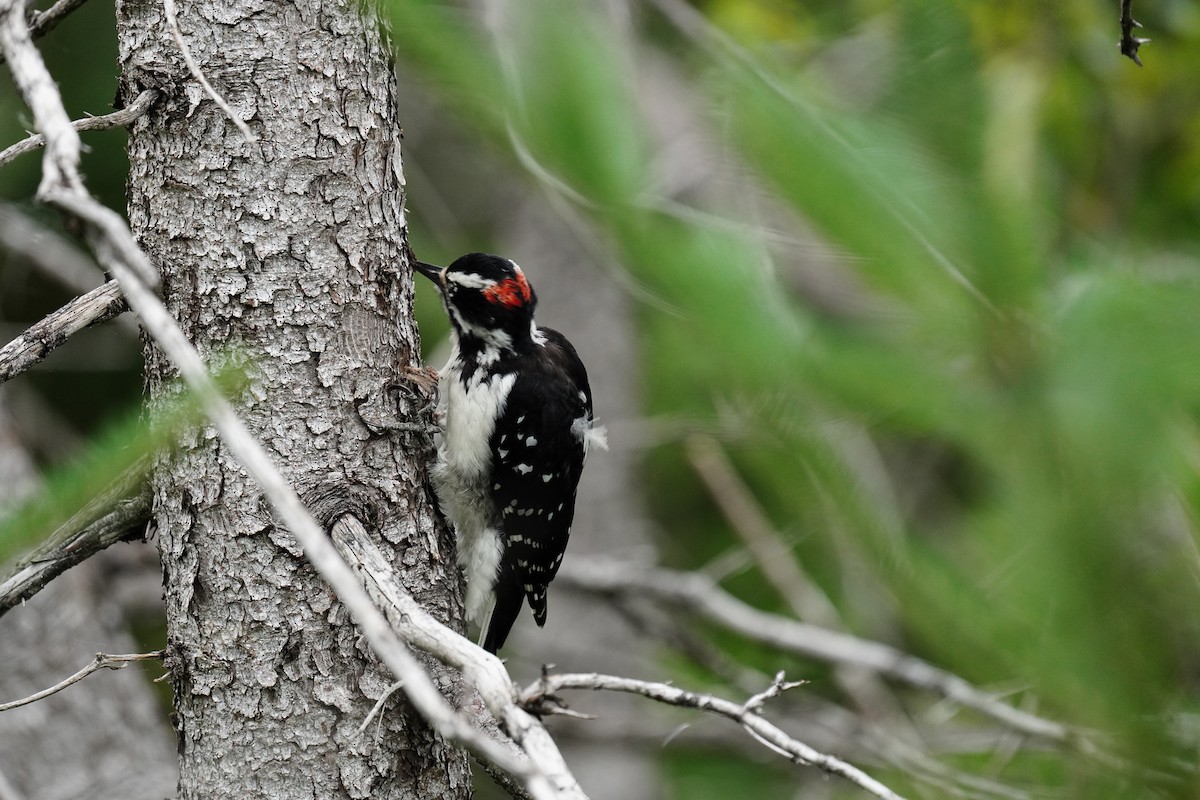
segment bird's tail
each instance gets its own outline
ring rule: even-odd
[[[491,613],[484,626],[485,633],[482,645],[485,650],[494,654],[503,646],[520,612],[524,599],[524,592],[519,577],[514,570],[501,565],[495,588],[495,598]]]

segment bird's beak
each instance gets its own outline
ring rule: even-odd
[[[442,276],[443,274],[443,268],[423,262],[413,260],[412,264],[413,268],[432,281],[440,288],[443,284]]]

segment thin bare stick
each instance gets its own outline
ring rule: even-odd
[[[0,202],[0,246],[12,255],[17,256],[74,293],[85,294],[96,288],[97,279],[102,275],[102,271],[89,255],[75,247],[65,236],[14,206]],[[117,326],[136,336],[140,329],[132,314],[115,316]]]
[[[71,126],[78,132],[104,130],[127,126],[145,114],[159,96],[158,90],[148,89],[140,93],[131,104],[120,110],[101,116],[87,117],[71,122]],[[35,133],[23,140],[12,145],[0,152],[0,168],[21,155],[32,152],[44,146],[45,138],[41,133]]]
[[[734,531],[745,545],[761,572],[777,593],[788,605],[797,618],[834,630],[846,630],[841,614],[817,583],[807,574],[793,552],[784,542],[718,442],[710,436],[695,434],[685,440],[686,451],[690,462]],[[873,672],[850,665],[837,665],[834,679],[860,709],[876,718],[888,718],[898,725],[904,725],[906,718],[885,684]]]
[[[12,341],[0,348],[0,384],[22,373],[44,359],[52,351],[66,342],[71,336],[88,327],[108,320],[124,312],[128,308],[117,281],[110,281],[84,295],[75,299],[32,326]]]
[[[74,11],[84,4],[87,0],[59,0],[52,7],[44,11],[34,14],[29,24],[30,31],[32,38],[39,38],[49,32]]]
[[[39,191],[52,186],[62,186],[75,190],[82,190],[82,183],[78,171],[80,148],[78,133],[71,125],[54,82],[32,43],[24,14],[24,3],[16,0],[3,0],[0,4],[0,51],[7,57],[14,82],[33,114],[49,145],[43,161],[43,173]]]
[[[686,451],[689,461],[734,531],[746,546],[763,575],[796,616],[829,627],[841,627],[840,617],[835,606],[803,570],[789,547],[783,542],[720,446],[712,437],[696,434],[685,439]]]
[[[164,652],[160,650],[148,653],[113,655],[98,652],[92,662],[61,682],[27,697],[6,703],[0,703],[0,713],[41,700],[60,691],[81,680],[94,672],[102,669],[121,670],[130,663],[148,660],[161,660]]]
[[[157,286],[160,280],[158,273],[148,258],[132,238],[127,224],[121,215],[103,205],[82,189],[74,190],[59,186],[50,186],[40,192],[42,199],[57,206],[90,224],[90,243],[96,251],[97,260],[108,268],[115,259],[134,272],[139,282],[151,287]],[[128,289],[122,281],[122,287],[128,299]]]
[[[367,728],[376,715],[380,713],[387,700],[398,690],[402,688],[402,681],[397,681],[386,689],[368,714],[358,728],[357,733],[362,734]]]
[[[37,38],[49,32],[71,13],[83,4],[87,0],[59,0],[51,8],[44,11],[32,14],[28,24],[31,36]],[[6,57],[0,52],[0,65],[6,64]]]
[[[178,22],[175,0],[163,0],[167,25],[191,74],[201,85],[212,100],[238,129],[242,134],[247,143],[253,144],[258,141],[257,137],[245,122],[238,117],[226,101],[209,82],[191,52],[182,35]]]
[[[779,675],[771,689],[741,704],[707,694],[688,691],[668,684],[644,681],[616,676],[590,673],[586,674],[546,674],[522,693],[521,703],[536,713],[548,703],[553,707],[556,693],[566,689],[579,689],[622,692],[640,695],[665,704],[711,712],[735,721],[762,744],[797,763],[814,766],[826,772],[846,779],[874,796],[891,800],[902,800],[901,796],[857,768],[835,757],[816,750],[790,736],[761,716],[759,707],[762,701],[798,684],[786,684]]]
[[[16,561],[7,577],[0,581],[0,616],[36,594],[57,576],[111,545],[130,538],[145,528],[150,512],[150,491],[138,478],[142,471],[135,467],[121,476],[78,513],[74,515],[33,551]],[[110,508],[106,512],[96,510]]]
[[[1064,743],[1086,744],[1077,732],[1060,723],[1050,721],[1003,703],[956,675],[887,645],[758,610],[735,598],[702,574],[640,567],[626,563],[594,559],[584,564],[564,565],[558,576],[558,583],[595,593],[652,598],[702,617],[747,638],[787,652],[828,663],[865,667],[891,680],[936,692],[960,706],[970,708],[1022,733]]]
[[[66,241],[65,237],[15,206],[7,203],[0,203],[0,246],[10,254],[30,263],[60,284],[72,290],[73,294],[83,294],[95,288],[101,272],[91,257]]]

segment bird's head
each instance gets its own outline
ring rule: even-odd
[[[452,324],[459,337],[472,337],[485,343],[509,347],[530,335],[536,298],[534,291],[520,268],[511,260],[490,254],[472,253],[460,257],[447,267],[440,267],[418,261],[413,263],[414,269],[433,281],[441,293]]]

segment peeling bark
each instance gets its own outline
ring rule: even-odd
[[[163,297],[205,356],[248,361],[251,378],[238,400],[243,417],[321,520],[330,522],[346,510],[373,522],[410,592],[436,616],[461,627],[460,590],[451,537],[434,516],[424,470],[428,440],[396,426],[419,418],[425,399],[404,390],[400,370],[418,357],[410,274],[401,264],[404,244],[403,189],[392,65],[371,10],[337,0],[197,0],[180,9],[181,32],[209,80],[260,139],[249,144],[188,73],[155,1],[125,0],[117,5],[124,96],[158,87],[165,99],[130,131],[130,219],[134,232],[163,275]],[[155,475],[154,515],[162,553],[181,760],[180,798],[459,798],[470,794],[465,755],[439,741],[395,693],[381,721],[359,735],[357,728],[392,681],[369,657],[358,633],[210,428],[190,433],[180,454]],[[167,393],[170,367],[153,348],[147,350],[147,376],[152,395]],[[453,677],[431,663],[434,678],[451,694]]]

